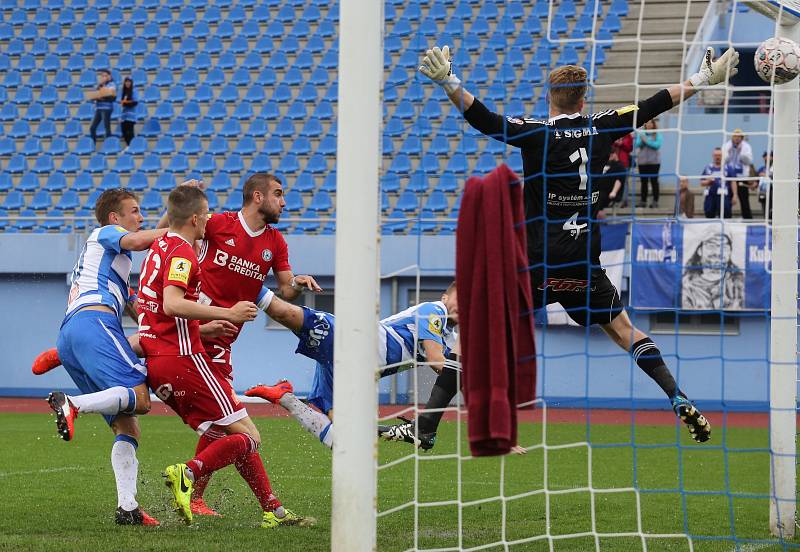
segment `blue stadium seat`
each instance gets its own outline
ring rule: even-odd
[[[216,120],[222,120],[228,117],[227,107],[224,103],[219,101],[215,101],[210,105],[208,110],[206,114],[206,118],[213,121]]]
[[[602,29],[610,33],[615,33],[620,31],[621,27],[621,23],[620,18],[617,14],[613,13],[609,13],[604,20],[602,25]]]
[[[281,156],[283,153],[283,144],[281,139],[275,136],[270,136],[272,137],[267,138],[262,151],[270,155],[277,156]]]
[[[302,196],[299,191],[293,189],[286,193],[284,197],[286,204],[285,208],[289,213],[297,214],[304,209],[304,204]]]
[[[241,100],[236,106],[233,111],[232,118],[238,121],[244,121],[251,120],[254,116],[254,112],[252,106],[250,102],[246,100]]]
[[[171,131],[167,136],[163,136],[159,138],[154,147],[152,151],[160,155],[165,155],[163,156],[172,155],[176,150],[176,146],[174,141],[172,137]],[[171,125],[170,129],[172,132],[173,128]]]
[[[68,88],[72,85],[72,73],[66,69],[58,70],[53,79],[52,83],[57,89],[61,89]]]
[[[8,164],[6,166],[5,171],[14,174],[21,174],[28,171],[28,167],[27,158],[21,154],[14,154],[9,160]]]
[[[226,211],[238,211],[242,206],[242,194],[236,191],[232,191],[227,197],[222,209]]]
[[[418,209],[419,203],[419,199],[418,195],[410,191],[403,191],[398,198],[397,202],[395,205],[395,212],[408,213],[414,212]]]
[[[212,136],[216,134],[214,123],[210,120],[206,118],[202,118],[196,125],[194,130],[193,135],[200,138],[207,138]]]
[[[175,188],[177,184],[176,179],[174,174],[170,172],[166,172],[159,175],[158,176],[152,188],[152,190],[159,192],[169,192]]]
[[[609,8],[608,13],[610,15],[615,15],[618,17],[625,17],[628,13],[628,0],[612,0],[611,5]]]
[[[83,171],[76,175],[71,185],[70,189],[79,193],[88,192],[94,188],[94,182],[93,177],[90,173]],[[90,195],[84,206],[93,208],[97,197],[99,195],[99,191],[96,196]]]
[[[147,150],[148,146],[147,141],[144,136],[136,136],[131,142],[127,149],[127,153],[132,155],[139,156],[143,155]]]
[[[159,155],[154,153],[146,154],[140,167],[139,170],[145,173],[156,173],[162,171],[161,159]]]
[[[51,155],[47,153],[41,153],[35,160],[32,170],[35,173],[41,174],[52,173],[55,169],[53,159]]]
[[[36,222],[35,218],[38,218],[36,212],[30,209],[27,209],[20,212],[19,215],[21,217],[25,217],[25,219],[17,219],[14,224],[15,228],[19,231],[33,230],[36,226]]]
[[[323,180],[323,182],[320,187],[320,191],[325,191],[329,193],[335,193],[337,188],[337,174],[335,169],[328,172]]]
[[[63,173],[68,174],[74,174],[78,173],[81,169],[81,161],[79,156],[73,153],[64,156],[61,162],[60,166],[58,170]]]
[[[40,140],[34,137],[28,137],[24,142],[21,151],[22,154],[29,157],[33,157],[39,155],[42,151],[41,144]]]
[[[259,138],[264,138],[269,132],[269,128],[265,119],[258,117],[253,119],[252,119],[245,134],[250,137]]]
[[[39,131],[48,131],[48,135],[52,137],[48,153],[53,156],[62,156],[68,154],[69,147],[66,139],[62,136],[58,136],[54,125],[50,129],[47,120],[39,125]],[[44,135],[42,136],[36,136],[41,138],[45,137]]]
[[[13,102],[17,104],[30,104],[33,100],[33,91],[31,87],[27,86],[18,86]]]
[[[329,213],[333,208],[333,202],[327,191],[317,191],[312,197],[308,207],[308,210],[318,213]]]
[[[11,191],[6,195],[5,199],[0,207],[5,210],[17,210],[22,209],[25,205],[25,200],[22,192],[14,190],[16,191]]]
[[[308,208],[302,216],[303,219],[307,219],[296,224],[295,232],[309,234],[313,234],[319,231],[320,223],[317,219],[319,219],[319,215],[315,212],[309,209]]]
[[[253,156],[250,166],[250,172],[272,172],[272,161],[267,153],[261,153]]]
[[[325,174],[328,170],[328,164],[324,156],[320,154],[313,154],[309,160],[306,166],[306,170],[314,174]]]
[[[209,144],[206,149],[206,152],[212,155],[217,156],[223,156],[227,154],[229,149],[228,146],[228,140],[221,136],[217,136],[211,140]]]
[[[0,172],[0,192],[6,193],[13,188],[13,180],[12,176],[8,173]]]
[[[227,192],[231,187],[230,175],[221,172],[214,175],[210,182],[209,189],[216,192]]]
[[[426,194],[429,189],[429,184],[427,176],[422,170],[418,170],[410,175],[410,178],[405,190],[417,194]]]
[[[217,172],[217,165],[214,156],[210,154],[204,154],[200,156],[195,164],[195,170],[201,173],[206,174],[212,174]]]
[[[184,173],[189,171],[190,167],[188,159],[186,155],[182,154],[176,154],[171,157],[168,165],[167,170],[173,173]]]
[[[147,212],[153,213],[162,211],[164,208],[162,196],[159,192],[152,190],[144,192],[140,205],[141,209]]]
[[[29,193],[39,189],[40,185],[39,179],[37,175],[33,173],[25,173],[21,178],[15,189],[21,192],[25,193]]]
[[[16,144],[15,140],[11,138],[6,136],[7,137],[0,137],[0,156],[6,157],[12,155],[16,153]]]
[[[280,161],[277,168],[278,173],[282,173],[293,174],[300,170],[300,166],[299,162],[297,158],[294,154],[290,153],[286,153]]]
[[[137,171],[133,173],[129,176],[128,181],[126,187],[131,190],[137,192],[141,192],[147,189],[149,185],[148,178],[146,174]]]
[[[180,152],[185,155],[195,156],[201,154],[203,150],[203,145],[199,138],[195,136],[189,136],[185,138],[180,149]]]
[[[95,154],[90,157],[87,165],[86,170],[90,173],[97,174],[101,174],[107,172],[107,166],[106,159],[105,155],[99,154]]]
[[[290,151],[296,155],[309,155],[312,151],[312,147],[311,143],[309,139],[301,136],[295,139],[290,148]]]
[[[100,191],[104,191],[121,187],[121,182],[119,174],[114,172],[105,174],[102,178],[101,182],[98,188]]]
[[[76,191],[70,190],[65,190],[62,194],[59,200],[55,206],[55,209],[62,211],[69,211],[78,209],[80,206],[80,198]]]
[[[108,155],[113,155],[119,153],[121,149],[121,142],[117,136],[110,136],[104,140],[100,149],[101,153]]]

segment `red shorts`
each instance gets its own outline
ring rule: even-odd
[[[213,425],[227,426],[247,416],[247,412],[244,406],[237,398],[229,382],[212,363],[208,355],[203,353],[186,356],[152,356],[147,358],[148,384],[155,394],[178,414],[184,422],[201,435]]]
[[[203,341],[202,343],[215,369],[228,380],[228,381],[232,386],[233,380],[233,370],[231,349],[220,345]]]

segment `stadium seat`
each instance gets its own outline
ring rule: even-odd
[[[106,172],[107,168],[106,157],[101,154],[95,154],[90,157],[88,163],[86,167],[86,171],[90,173],[97,174],[101,174]]]
[[[229,193],[224,204],[221,208],[225,211],[238,211],[242,206],[242,194],[236,191],[231,191],[233,192]]]
[[[308,207],[308,210],[320,213],[329,213],[333,208],[333,203],[329,194],[325,191],[319,191],[312,196],[312,197]]]
[[[53,159],[51,155],[47,153],[43,153],[37,156],[32,169],[33,173],[42,174],[52,173],[55,169]]]
[[[15,221],[14,225],[18,231],[23,231],[32,230],[35,228],[38,217],[39,218],[36,212],[30,209],[27,209],[20,212],[19,216],[24,218],[19,218]]]
[[[283,153],[283,144],[281,139],[272,135],[271,137],[267,138],[262,151],[268,154],[276,156],[281,156]]]
[[[211,180],[209,187],[210,190],[217,192],[226,192],[232,187],[230,177],[228,174],[220,172],[215,175]]]
[[[278,173],[282,173],[293,174],[300,170],[300,166],[296,156],[291,153],[286,153],[280,161],[277,168]]]
[[[418,170],[411,174],[410,178],[405,190],[417,194],[426,194],[429,189],[429,185],[427,176],[423,170]]]
[[[152,190],[159,192],[169,192],[175,188],[177,184],[176,179],[174,174],[170,172],[167,172],[162,174],[158,175],[154,184]]]
[[[188,159],[186,155],[180,154],[176,154],[171,157],[168,165],[167,170],[173,173],[183,173],[188,172],[190,167]]]
[[[227,154],[229,149],[228,146],[228,140],[223,137],[219,136],[212,139],[206,149],[206,152],[212,155],[217,156],[223,156]]]
[[[25,156],[21,154],[14,154],[9,160],[8,164],[6,166],[5,171],[14,174],[21,174],[28,171],[28,166],[27,160]]]
[[[204,154],[200,156],[195,164],[194,169],[199,172],[205,174],[213,174],[217,172],[217,167],[215,159],[213,155],[208,154]]]
[[[149,185],[148,178],[146,174],[137,171],[137,172],[132,173],[128,179],[126,187],[131,190],[137,192],[141,192],[147,189]]]
[[[251,162],[250,167],[250,172],[272,172],[272,161],[269,155],[265,153],[261,153],[254,156]]]
[[[162,169],[160,156],[158,154],[150,153],[151,154],[146,154],[141,165],[139,169],[140,170],[145,173],[156,173],[161,171]]]
[[[152,190],[144,193],[140,205],[141,209],[150,213],[155,213],[163,211],[164,207],[161,193]]]
[[[3,172],[0,172],[0,192],[6,193],[13,188],[13,179],[11,174]]]
[[[0,207],[1,208],[7,211],[12,210],[17,210],[22,209],[25,205],[25,200],[22,192],[14,190],[9,192],[6,196],[5,199]]]
[[[39,189],[40,185],[39,177],[33,173],[25,173],[21,178],[15,189],[21,192],[26,193],[30,193]]]
[[[80,198],[76,191],[70,190],[65,190],[62,194],[59,200],[55,206],[55,209],[62,211],[69,211],[78,209],[80,206]]]
[[[83,171],[76,176],[71,185],[70,189],[80,193],[88,192],[94,188],[94,184],[93,177],[90,173]],[[92,208],[94,207],[95,196],[93,200],[91,195],[90,195],[85,206]],[[91,203],[88,202],[92,199]]]
[[[100,191],[104,191],[121,187],[121,181],[118,173],[112,172],[106,174],[102,176],[101,182],[98,188]]]

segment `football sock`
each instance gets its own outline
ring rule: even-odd
[[[116,386],[102,391],[86,394],[74,396],[68,396],[70,403],[77,408],[82,413],[97,413],[105,415],[130,414],[135,411],[136,403],[136,397],[135,393],[132,389],[120,386]]]
[[[241,456],[256,450],[258,446],[248,434],[238,434],[228,435],[211,443],[192,459],[185,464],[191,471],[195,482],[206,475],[233,463]]]
[[[259,502],[263,511],[274,511],[281,507],[281,503],[272,491],[270,481],[265,469],[261,456],[258,452],[251,452],[236,459],[235,466],[242,477],[248,484]]]
[[[634,343],[631,349],[631,354],[634,360],[640,368],[658,384],[671,400],[677,394],[678,390],[677,385],[672,375],[666,366],[662,358],[661,352],[650,338],[647,337],[635,343]]]
[[[444,368],[437,378],[432,389],[430,397],[425,407],[426,410],[446,408],[458,391],[457,387],[458,374],[456,370]],[[432,412],[426,412],[419,413],[417,420],[417,428],[420,433],[435,433],[442,418],[444,411]]]
[[[111,452],[111,460],[116,482],[118,497],[118,506],[127,511],[131,511],[139,507],[136,499],[137,487],[138,461],[136,454],[138,443],[136,439],[127,435],[121,434],[116,436]]]
[[[326,415],[312,408],[298,399],[293,393],[285,393],[280,399],[279,404],[288,411],[300,424],[304,428],[311,433],[317,436],[319,440],[329,448],[332,448],[333,440],[332,422]]]
[[[195,456],[196,456],[202,452],[208,446],[215,441],[225,436],[224,433],[213,430],[207,430],[199,439],[196,448]],[[195,479],[193,487],[192,496],[193,499],[201,499],[208,484],[211,478],[211,474]]]

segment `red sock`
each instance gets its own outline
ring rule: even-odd
[[[235,463],[236,468],[240,474],[250,487],[264,511],[273,511],[282,505],[278,499],[272,492],[271,485],[260,455],[257,451],[238,457]]]
[[[195,456],[199,455],[207,447],[214,442],[224,436],[224,434],[209,430],[204,433],[199,439],[196,448]],[[211,478],[211,474],[201,477],[196,477],[193,487],[192,498],[195,499],[202,499],[205,490]]]
[[[193,471],[195,481],[217,470],[234,463],[239,457],[256,449],[256,444],[248,434],[233,434],[217,440],[209,444],[191,460],[187,462],[187,466]]]

